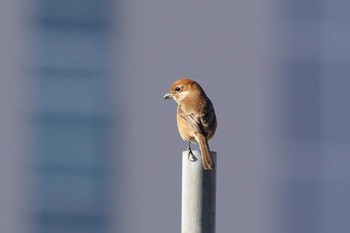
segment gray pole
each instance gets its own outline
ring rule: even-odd
[[[215,170],[211,171],[205,171],[202,166],[200,151],[192,151],[194,155],[190,156],[188,151],[183,151],[182,166],[182,202],[181,233],[215,233],[215,222],[216,200],[216,172],[217,168],[216,159],[216,152],[212,152],[211,151],[215,166]]]

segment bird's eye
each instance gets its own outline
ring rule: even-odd
[[[175,91],[179,92],[177,91],[180,91],[180,87],[176,87],[175,90]]]

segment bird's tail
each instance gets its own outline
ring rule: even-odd
[[[211,153],[209,147],[207,138],[203,135],[200,135],[198,139],[198,141],[202,157],[202,163],[204,170],[214,170],[214,164]]]

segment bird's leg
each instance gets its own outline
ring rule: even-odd
[[[191,141],[187,141],[190,143],[188,143],[188,147],[187,150],[190,151],[191,151]]]
[[[195,158],[192,152],[191,147],[191,141],[189,141],[188,148],[187,147],[188,153],[188,159],[192,161],[195,159]]]

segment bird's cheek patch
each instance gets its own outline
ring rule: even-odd
[[[178,100],[180,101],[184,99],[188,94],[188,91],[183,91],[185,92],[180,92],[178,95]]]

